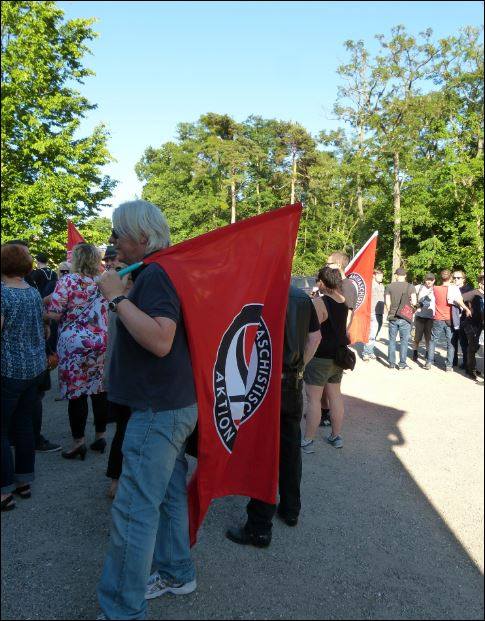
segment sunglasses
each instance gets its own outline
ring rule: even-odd
[[[60,274],[65,275],[65,274],[69,274],[70,272],[70,270],[60,270]]]
[[[453,279],[462,279],[465,277],[461,276],[453,276]]]
[[[117,232],[113,229],[112,228],[111,234],[112,238],[117,239],[119,239],[119,236]]]

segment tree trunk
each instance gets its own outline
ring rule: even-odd
[[[261,212],[260,193],[260,188],[259,181],[256,185],[257,203],[257,213],[260,214]]]
[[[359,170],[357,177],[357,192],[356,190],[357,197],[357,205],[359,217],[363,219],[364,215],[363,204],[362,190],[361,183],[361,175]],[[358,164],[360,167],[361,161],[362,151],[362,147],[364,139],[364,129],[362,125],[360,125],[359,132],[359,147],[358,151],[359,157]]]
[[[236,184],[234,179],[232,180],[231,181],[231,224],[236,222]]]
[[[393,191],[394,203],[394,241],[393,246],[392,269],[393,274],[401,265],[401,210],[399,172],[399,153],[395,152],[393,156],[394,193]]]
[[[294,204],[295,200],[295,189],[296,185],[297,169],[297,165],[296,154],[293,154],[292,161],[292,167],[291,188],[291,193],[290,204]]]

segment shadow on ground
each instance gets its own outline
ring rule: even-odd
[[[213,502],[193,552],[198,572],[198,590],[186,597],[165,596],[148,604],[151,619],[483,619],[483,585],[481,573],[392,450],[406,441],[398,430],[403,411],[353,397],[346,397],[347,418],[344,450],[337,451],[319,438],[315,455],[304,455],[303,506],[299,527],[291,529],[279,522],[275,524],[272,546],[264,550],[237,546],[224,538],[226,527],[244,522],[245,499],[232,497]],[[32,501],[19,501],[17,510],[2,516],[2,619],[95,619],[97,610],[95,590],[99,578],[110,527],[109,502],[105,495],[108,483],[104,475],[107,458],[90,452],[85,462],[61,460],[59,453],[37,456],[38,476]],[[45,434],[51,439],[68,443],[66,404],[54,403],[52,390],[46,398]]]

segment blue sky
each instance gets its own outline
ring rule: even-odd
[[[142,193],[133,167],[147,146],[158,146],[175,137],[177,123],[195,121],[205,112],[227,113],[240,122],[251,114],[299,122],[313,133],[336,126],[331,113],[339,85],[336,67],[347,59],[342,44],[348,39],[363,39],[371,50],[378,49],[373,35],[378,33],[389,34],[392,25],[404,24],[413,35],[431,26],[437,37],[455,34],[461,26],[482,24],[483,2],[383,2],[276,2],[220,2],[64,1],[58,3],[69,19],[77,17],[97,17],[95,29],[100,35],[91,45],[92,55],[86,57],[85,64],[96,72],[79,90],[99,107],[90,113],[82,128],[88,132],[96,123],[105,122],[110,132],[109,149],[117,161],[106,168],[106,172],[120,181],[111,201],[113,207]],[[102,214],[110,215],[109,207]]]

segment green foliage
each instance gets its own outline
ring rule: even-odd
[[[379,35],[381,51],[373,59],[362,41],[345,43],[350,61],[337,69],[344,82],[334,111],[348,126],[313,137],[301,125],[252,115],[240,124],[226,115],[211,113],[202,116],[197,123],[180,123],[177,141],[147,149],[136,169],[140,180],[145,182],[142,196],[163,208],[171,224],[174,241],[179,241],[231,222],[231,208],[239,220],[297,200],[305,204],[293,265],[293,273],[314,273],[333,250],[342,249],[353,255],[376,228],[380,231],[377,262],[390,280],[396,253],[413,278],[421,278],[426,271],[461,265],[473,280],[483,264],[483,56],[480,32],[467,28],[458,36],[433,42],[431,29],[415,37],[408,35],[402,25],[393,29],[389,38]],[[396,209],[396,174],[399,201]]]
[[[43,248],[56,260],[62,259],[65,252],[67,218],[71,218],[78,222],[96,214],[116,183],[100,171],[111,159],[106,146],[108,133],[103,126],[96,127],[90,136],[79,137],[80,120],[94,107],[72,86],[93,73],[82,65],[83,58],[90,48],[85,44],[96,36],[91,27],[93,20],[79,19],[63,21],[63,12],[52,1],[4,1],[2,5],[2,60],[1,77],[2,99],[1,138],[2,174],[1,192],[2,204],[2,240],[21,237],[29,241],[33,251]]]

